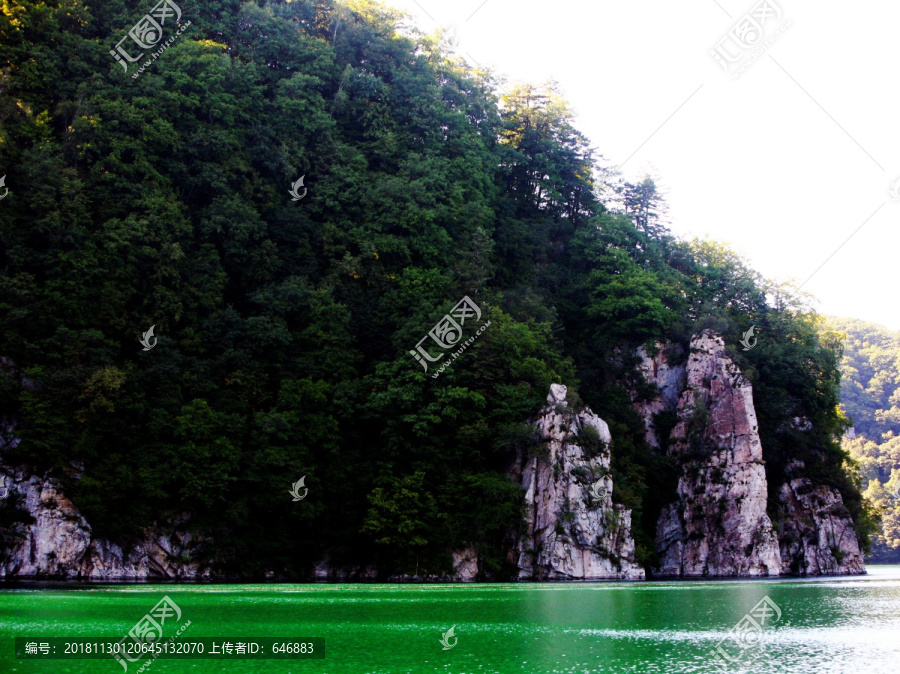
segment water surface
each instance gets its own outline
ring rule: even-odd
[[[432,585],[184,585],[31,586],[0,590],[0,672],[117,673],[124,671],[113,659],[26,661],[14,659],[13,637],[122,637],[166,594],[182,609],[181,624],[192,621],[181,637],[246,637],[322,638],[326,657],[320,660],[177,660],[160,657],[144,672],[164,674],[350,672],[606,672],[646,674],[737,672],[800,674],[887,674],[900,671],[900,566],[869,566],[869,576],[800,580],[534,584]],[[782,613],[776,623],[773,609],[761,631],[749,630],[739,646],[732,638],[722,647],[738,660],[725,666],[709,654],[766,595]],[[441,635],[455,625],[455,646],[443,651]],[[140,665],[131,664],[127,674],[135,674]],[[166,624],[165,638],[175,632]]]

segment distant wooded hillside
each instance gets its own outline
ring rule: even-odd
[[[865,497],[873,502],[883,512],[880,533],[873,537],[873,560],[900,563],[900,332],[890,331],[881,326],[853,319],[828,318],[828,327],[847,334],[841,366],[842,377],[841,390],[842,407],[853,420],[853,430],[842,444],[858,463]]]

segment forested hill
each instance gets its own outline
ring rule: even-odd
[[[846,334],[841,370],[842,374],[842,407],[853,420],[853,430],[844,441],[844,446],[858,463],[865,496],[881,510],[882,519],[879,534],[874,537],[872,552],[874,561],[900,563],[900,332],[887,330],[882,326],[853,319],[829,318],[828,327]]]
[[[127,544],[152,522],[177,522],[202,536],[201,554],[223,573],[257,574],[270,568],[298,578],[326,554],[335,564],[376,560],[383,572],[446,569],[449,548],[473,542],[494,574],[505,573],[504,539],[520,517],[521,490],[505,474],[514,452],[535,442],[528,422],[554,382],[563,382],[611,426],[615,500],[632,508],[639,562],[652,563],[655,521],[676,477],[666,458],[651,452],[625,389],[636,346],[666,339],[682,343],[708,326],[720,332],[752,385],[771,491],[790,462],[801,459],[816,482],[836,486],[859,523],[862,506],[858,490],[844,472],[835,336],[818,337],[818,319],[793,301],[791,290],[766,283],[727,248],[708,241],[677,241],[660,225],[654,184],[605,183],[587,139],[573,127],[573,113],[554,86],[511,85],[500,99],[491,75],[471,71],[433,39],[399,27],[402,17],[373,3],[180,1],[182,34],[169,14],[160,44],[176,37],[138,77],[111,54],[154,3],[8,0],[0,8],[0,167],[9,193],[0,203],[0,400],[7,440],[2,462],[55,475],[96,533]],[[436,380],[411,354],[429,331],[466,295],[491,324]],[[308,496],[298,505],[287,492],[304,475]],[[754,325],[759,346],[745,353],[737,342]],[[0,528],[16,520],[12,498],[0,507]],[[157,346],[145,351],[139,341],[152,325]],[[129,38],[121,43],[133,59],[141,49]],[[796,417],[810,420],[813,431],[797,431]]]

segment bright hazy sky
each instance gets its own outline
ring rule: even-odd
[[[669,202],[673,231],[681,237],[706,236],[729,243],[767,277],[778,280],[795,279],[817,298],[819,312],[863,319],[900,330],[898,277],[900,242],[900,56],[900,4],[896,0],[824,1],[775,0],[781,16],[772,8],[762,22],[763,40],[742,52],[732,37],[719,45],[731,56],[765,52],[734,80],[739,61],[726,73],[710,53],[740,20],[758,6],[758,0],[633,0],[629,2],[558,0],[387,0],[387,4],[407,11],[418,28],[428,34],[439,26],[457,26],[458,53],[473,64],[489,67],[510,82],[556,80],[577,114],[577,125],[608,164],[623,164],[625,178],[635,178],[648,171],[657,176]]]

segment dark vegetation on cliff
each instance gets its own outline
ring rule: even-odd
[[[772,493],[789,462],[800,458],[813,480],[837,487],[857,520],[862,506],[858,489],[845,474],[839,442],[837,339],[818,336],[817,318],[718,243],[675,240],[654,214],[662,204],[651,181],[627,185],[603,172],[555,87],[519,85],[498,100],[494,79],[450,58],[437,40],[399,29],[399,15],[362,0],[338,8],[328,1],[179,3],[192,26],[135,81],[108,52],[146,10],[120,0],[26,2],[10,0],[0,12],[0,161],[10,193],[0,206],[0,408],[22,442],[3,459],[56,475],[97,534],[127,543],[149,524],[189,512],[189,527],[205,537],[198,554],[220,572],[258,574],[268,567],[299,578],[326,553],[335,564],[376,560],[383,573],[447,569],[450,548],[474,543],[493,573],[504,574],[506,533],[520,518],[521,492],[504,474],[517,447],[535,442],[526,420],[540,407],[552,382],[564,382],[611,425],[615,500],[633,509],[639,562],[651,563],[656,519],[676,476],[665,458],[650,452],[626,392],[634,346],[666,338],[686,345],[692,333],[711,326],[723,334],[736,362],[752,381]],[[478,303],[492,324],[438,380],[425,373],[408,352],[464,294]],[[755,324],[759,346],[743,353],[737,340]],[[310,494],[294,503],[287,490],[303,474]],[[159,345],[145,353],[137,340],[153,324]],[[292,202],[287,189],[304,175],[307,198]],[[809,419],[812,432],[798,432],[794,417]]]

